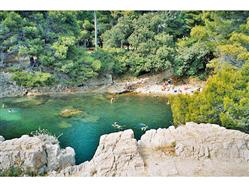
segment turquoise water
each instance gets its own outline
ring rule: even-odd
[[[138,140],[144,132],[149,129],[155,129],[161,127],[167,127],[171,125],[172,117],[170,108],[165,98],[133,95],[121,95],[115,96],[113,102],[109,101],[113,97],[109,95],[77,94],[72,95],[56,96],[25,97],[17,98],[5,98],[0,100],[0,134],[7,139],[19,137],[24,134],[29,134],[38,129],[46,129],[51,133],[59,137],[61,147],[71,146],[75,149],[76,155],[76,162],[79,163],[91,159],[95,152],[101,135],[126,129],[133,129]],[[60,112],[69,108],[83,111],[78,115],[68,118],[60,117]]]

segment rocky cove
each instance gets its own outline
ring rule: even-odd
[[[185,125],[180,126],[176,128],[172,126],[168,128],[159,128],[146,131],[139,140],[135,139],[134,130],[126,130],[103,135],[100,138],[97,149],[93,157],[88,161],[76,164],[76,157],[77,155],[72,147],[67,147],[61,148],[58,140],[52,136],[43,134],[35,136],[24,135],[19,138],[5,140],[4,137],[0,137],[0,170],[3,171],[13,168],[19,168],[26,173],[31,173],[35,175],[58,176],[249,176],[249,135],[239,131],[226,129],[217,125],[211,124],[198,124],[190,122]],[[109,93],[113,95],[129,92],[152,95],[161,95],[176,94],[172,91],[162,91],[161,86],[162,76],[147,77],[127,82],[116,82],[109,79],[97,80],[91,80],[85,85],[81,87],[68,87],[59,85],[52,87],[30,88],[26,88],[18,86],[11,79],[9,73],[2,73],[0,86],[3,91],[0,95],[0,98],[6,97],[44,95],[53,95],[73,93]],[[203,86],[203,84],[191,86],[191,88],[185,92],[191,94],[191,92]],[[175,89],[181,88],[181,84],[180,86]]]
[[[72,93],[72,94],[41,96],[35,96],[4,98],[0,99],[0,134],[8,139],[18,138],[25,134],[29,135],[38,130],[46,129],[48,133],[58,137],[61,147],[65,148],[69,146],[75,149],[76,155],[76,163],[78,164],[91,159],[97,148],[100,136],[106,134],[126,129],[133,129],[136,139],[140,139],[141,135],[147,130],[168,127],[171,123],[172,119],[170,107],[167,103],[167,99],[162,97],[157,97],[137,95],[127,94],[120,94],[116,95],[91,93]]]
[[[2,170],[17,166],[23,168],[23,170],[31,170],[37,173],[46,173],[47,176],[249,176],[249,135],[239,131],[226,129],[214,124],[198,124],[189,122],[184,125],[177,127],[162,128],[149,130],[137,141],[132,130],[126,130],[101,136],[98,147],[92,159],[75,166],[75,153],[73,149],[69,147],[61,149],[57,141],[52,137],[45,135],[39,135],[32,137],[25,135],[20,138],[4,141],[3,137],[0,138],[0,169]]]
[[[189,83],[176,83],[178,84],[171,87],[164,91],[162,84],[164,80],[169,78],[173,75],[169,72],[165,72],[153,75],[148,75],[132,80],[113,80],[112,76],[108,74],[104,76],[90,79],[80,86],[70,86],[58,84],[53,86],[46,86],[33,88],[29,87],[18,86],[16,82],[12,80],[11,73],[4,72],[0,72],[0,98],[8,97],[25,96],[50,95],[64,94],[75,93],[98,93],[121,94],[130,92],[140,94],[153,95],[166,96],[170,94],[175,94],[182,93],[191,94],[199,89],[204,87],[205,82],[200,81],[196,82],[186,81]]]

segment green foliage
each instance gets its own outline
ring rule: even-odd
[[[0,13],[0,60],[4,61],[5,56],[14,56],[17,58],[27,57],[31,59],[36,59],[36,68],[32,67],[34,71],[41,69],[45,71],[52,72],[56,75],[60,74],[67,80],[62,82],[77,85],[82,85],[87,79],[107,73],[111,73],[117,75],[128,73],[136,76],[152,72],[159,72],[170,69],[174,70],[176,76],[180,77],[195,76],[205,79],[212,70],[218,70],[223,63],[229,63],[237,67],[242,67],[249,59],[249,34],[248,30],[249,26],[249,15],[247,11],[203,11],[96,11],[97,16],[98,50],[92,51],[94,44],[94,35],[95,31],[93,11],[26,11],[14,12],[6,11]]]
[[[19,167],[11,167],[11,168],[1,171],[0,172],[0,177],[14,177],[23,176],[24,174],[23,170]]]
[[[149,72],[158,72],[170,68],[174,60],[175,50],[174,42],[176,38],[183,35],[187,33],[187,29],[188,30],[184,24],[183,14],[180,12],[150,12],[137,16],[138,15],[126,16],[119,18],[117,23],[112,29],[108,31],[103,34],[103,38],[104,46],[108,48],[123,48],[125,52],[122,57],[118,58],[123,60],[122,67],[126,66],[126,69],[134,74],[134,75],[138,75]]]
[[[247,62],[242,69],[236,69],[230,65],[223,65],[223,68],[216,74],[209,78],[206,85],[204,89],[201,93],[196,93],[191,96],[184,95],[174,96],[170,98],[172,105],[171,105],[173,113],[174,119],[174,123],[177,124],[185,123],[186,121],[205,122],[216,123],[228,128],[242,129],[243,130],[249,132],[249,77],[248,79],[249,71],[249,65]]]
[[[12,77],[13,80],[16,81],[17,84],[22,86],[31,87],[45,86],[52,85],[54,83],[54,79],[52,75],[48,73],[36,72],[15,72],[13,76]]]
[[[174,70],[176,75],[179,76],[191,76],[199,74],[205,71],[206,69],[206,65],[210,60],[212,58],[212,54],[206,45],[202,43],[198,42],[195,43],[189,47],[179,47],[177,50],[178,55],[176,56],[174,66]]]
[[[101,63],[101,70],[100,68],[101,73],[105,74],[106,73],[111,73],[115,75],[119,75],[126,72],[127,70],[127,54],[125,50],[123,49],[110,48],[106,49],[100,49],[94,52],[93,55],[94,58],[99,60]]]
[[[43,176],[42,174],[38,174],[34,172],[30,171],[24,171],[21,167],[17,166],[13,166],[9,168],[4,170],[0,171],[0,177],[15,177],[30,176]]]

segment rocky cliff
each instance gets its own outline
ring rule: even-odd
[[[22,137],[14,139],[9,140],[5,140],[1,135],[0,138],[0,172],[13,167],[20,168],[25,172],[35,174],[37,175],[44,174],[51,171],[58,171],[62,169],[75,164],[75,154],[74,149],[68,147],[64,149],[60,149],[57,139],[51,136],[46,135],[42,135],[31,137],[27,135],[23,135]]]
[[[68,167],[57,174],[56,172],[51,173],[52,176],[245,176],[249,176],[249,135],[239,131],[226,129],[217,125],[209,124],[202,124],[188,123],[175,129],[173,126],[167,129],[150,130],[145,133],[138,142],[134,138],[133,131],[129,130],[124,131],[102,136],[96,152],[92,160],[76,166]]]
[[[44,138],[24,136],[18,139],[4,141],[0,136],[0,169],[7,168],[16,164],[21,164],[21,166],[41,172],[47,171],[50,176],[249,176],[249,135],[239,131],[226,129],[217,125],[211,124],[198,124],[190,122],[185,125],[175,128],[172,126],[166,129],[149,130],[143,135],[139,141],[134,139],[134,134],[132,130],[128,130],[101,136],[99,145],[94,156],[91,160],[78,165],[74,165],[74,152],[72,148],[68,148],[61,150],[56,142],[44,140]]]
[[[23,96],[27,90],[24,87],[20,86],[17,85],[16,82],[11,79],[11,75],[10,73],[0,72],[0,98],[7,97]]]

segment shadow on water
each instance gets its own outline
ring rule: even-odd
[[[19,137],[24,134],[28,134],[38,129],[46,129],[57,136],[63,134],[59,139],[61,147],[71,146],[75,149],[76,155],[76,162],[79,163],[91,159],[95,152],[101,135],[127,129],[133,129],[136,139],[140,139],[141,135],[147,130],[167,127],[171,125],[172,117],[171,111],[166,99],[159,97],[142,96],[136,95],[124,95],[112,96],[108,95],[72,94],[74,95],[43,97],[36,97],[6,98],[0,100],[0,134],[7,139]],[[71,109],[80,112],[70,117],[60,117],[61,111]],[[8,110],[13,108],[13,112]]]

